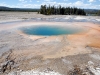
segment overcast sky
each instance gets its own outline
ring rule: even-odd
[[[100,0],[0,0],[0,6],[16,7],[21,8],[40,8],[40,6],[46,4],[47,5],[51,4],[49,5],[56,5],[54,6],[60,5],[64,6],[67,7],[65,6],[75,7],[87,9],[100,9]]]

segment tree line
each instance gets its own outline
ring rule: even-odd
[[[98,16],[100,16],[100,9],[97,13]]]
[[[85,11],[83,10],[85,9],[82,9],[74,7],[63,7],[59,5],[58,7],[52,6],[48,5],[50,6],[42,5],[41,4],[40,10],[40,14],[49,15],[86,15]]]
[[[98,9],[86,9],[84,10],[88,16],[100,16],[100,10]]]

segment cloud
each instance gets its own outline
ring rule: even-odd
[[[76,1],[74,5],[80,6],[85,4],[81,1]]]
[[[18,0],[22,3],[27,3],[27,0]]]
[[[69,0],[65,0],[63,1],[67,1]]]
[[[23,3],[32,2],[32,0],[18,0]]]
[[[41,1],[36,1],[39,2]]]
[[[31,2],[32,2],[32,0],[28,1]]]
[[[89,0],[89,2],[94,2],[96,0]]]
[[[25,0],[18,0],[22,2]]]
[[[50,2],[52,0],[43,0],[46,1]]]
[[[46,1],[51,1],[49,0],[43,0]]]
[[[100,4],[97,5],[90,2],[86,3],[83,3],[86,1],[82,0],[74,2],[64,2],[64,0],[61,2],[56,2],[56,0],[43,0],[45,1],[40,0],[36,0],[36,3],[30,2],[33,0],[19,0],[20,2],[16,4],[10,5],[6,3],[2,2],[1,4],[0,2],[0,6],[6,6],[11,7],[24,8],[40,8],[41,5],[50,5],[48,4],[56,6],[62,5],[60,6],[66,7],[70,6],[71,7],[75,7],[87,9],[100,9]],[[93,0],[91,1],[95,1],[97,0]],[[37,4],[37,2],[38,2],[38,3]]]
[[[52,5],[57,6],[62,5],[60,6],[67,7],[65,6],[69,7],[68,6],[72,7],[76,7],[84,9],[96,9],[100,8],[100,5],[95,5],[91,3],[84,3],[84,1],[80,0],[82,1],[78,1],[71,3],[73,2],[67,3],[64,2],[60,3],[51,1],[53,2],[43,2],[42,5],[46,5],[44,4],[49,5],[49,4]]]
[[[8,5],[4,2],[2,2],[1,4],[0,2],[0,6],[10,6]]]

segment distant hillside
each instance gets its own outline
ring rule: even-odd
[[[96,16],[94,15],[99,15],[100,10],[96,9],[84,9],[85,12],[89,15],[93,15]]]
[[[10,7],[0,6],[0,9],[5,9]]]
[[[26,8],[13,8],[2,6],[0,6],[0,11],[13,11],[26,12],[39,12],[41,10],[39,9]],[[100,10],[94,9],[84,9],[85,13],[88,15],[95,15],[93,16],[98,15],[100,16]]]
[[[3,6],[0,6],[0,11],[17,11],[30,12],[37,12],[41,9],[37,9],[27,8],[11,8]]]

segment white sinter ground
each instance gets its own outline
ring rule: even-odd
[[[21,71],[17,72],[12,72],[7,75],[62,75],[60,73],[52,71],[48,72],[50,71],[46,72],[42,72],[31,70],[30,71],[26,71],[20,72]]]

